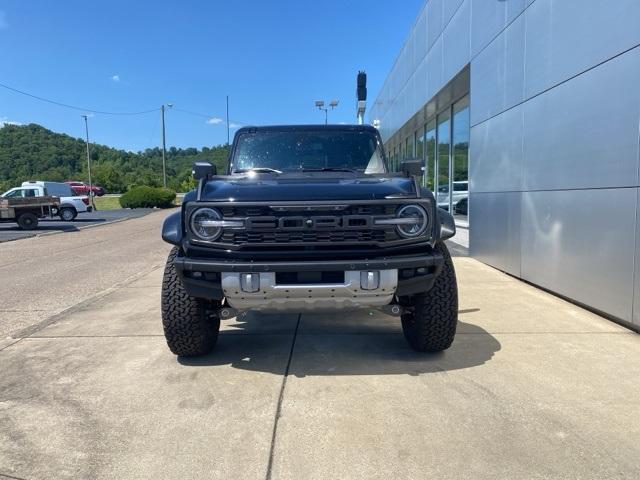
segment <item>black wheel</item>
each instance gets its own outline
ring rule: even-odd
[[[422,352],[437,352],[445,350],[451,346],[456,332],[458,311],[457,283],[452,259],[447,248],[444,243],[438,243],[434,248],[444,256],[444,265],[431,290],[423,294],[413,296],[405,300],[404,304],[413,308],[413,312],[406,314],[401,317],[404,336],[414,350]]]
[[[17,222],[20,228],[24,230],[29,230],[36,229],[38,225],[38,220],[37,216],[33,213],[29,212],[25,212],[21,214],[17,217]]]
[[[165,338],[170,349],[174,354],[182,356],[193,356],[207,354],[214,348],[217,340],[220,324],[220,319],[212,313],[212,303],[207,301],[189,296],[185,290],[173,264],[173,260],[179,253],[178,247],[174,247],[170,253],[165,268],[162,287],[161,308]]]
[[[76,210],[73,208],[67,207],[63,207],[65,208],[60,209],[59,214],[60,218],[64,221],[72,221],[76,218],[77,214]]]

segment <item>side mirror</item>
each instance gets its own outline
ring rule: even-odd
[[[200,179],[207,178],[210,176],[216,175],[217,171],[215,166],[208,162],[194,162],[192,169],[192,174],[195,180],[199,181]]]
[[[423,176],[423,169],[424,161],[419,158],[410,158],[412,159],[407,159],[401,162],[400,166],[402,172],[409,176],[415,176],[419,177]]]

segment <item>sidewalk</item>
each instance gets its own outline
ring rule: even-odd
[[[225,322],[216,352],[199,360],[178,360],[167,350],[162,333],[159,308],[161,268],[150,268],[147,275],[61,316],[53,323],[16,342],[0,344],[0,474],[18,478],[165,479],[241,478],[245,479],[404,478],[472,479],[589,478],[640,478],[640,336],[584,310],[501,273],[470,258],[455,257],[461,295],[459,332],[452,348],[440,355],[421,355],[408,350],[397,319],[378,314],[257,316],[248,314]]]

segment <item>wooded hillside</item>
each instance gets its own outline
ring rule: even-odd
[[[63,181],[70,180],[88,181],[86,154],[86,144],[84,140],[53,132],[37,124],[31,124],[23,126],[6,125],[0,129],[0,192],[19,185],[25,180]],[[147,149],[141,152],[129,152],[91,143],[92,182],[105,188],[108,193],[120,193],[135,185],[162,186],[162,154],[160,148]],[[184,191],[192,188],[191,166],[194,161],[208,161],[214,163],[219,171],[225,171],[228,151],[226,144],[212,147],[182,149],[173,147],[167,150],[167,186],[177,191]]]

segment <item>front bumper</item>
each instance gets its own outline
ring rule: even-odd
[[[407,296],[429,291],[441,270],[444,260],[441,254],[430,250],[421,255],[403,256],[364,260],[290,261],[255,262],[175,257],[174,264],[188,294],[195,297],[216,300],[226,298],[233,307],[242,310],[252,309],[266,311],[299,311],[312,310],[317,311],[387,305],[397,296]],[[278,272],[345,272],[341,282],[315,283],[296,282],[292,283],[278,283]],[[243,292],[240,287],[240,276],[243,272],[259,275],[261,287],[257,292]],[[381,281],[376,289],[364,290],[356,280],[362,272],[379,272]]]

